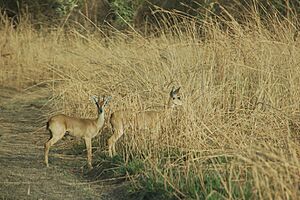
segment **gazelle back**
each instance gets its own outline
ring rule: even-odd
[[[135,112],[129,109],[127,110],[122,110],[112,113],[110,120],[113,132],[113,135],[109,138],[108,142],[109,154],[111,157],[116,154],[115,145],[119,138],[123,135],[125,130],[131,127],[135,130],[141,129],[145,129],[156,130],[160,129],[160,124],[167,115],[171,115],[174,107],[182,105],[182,101],[179,95],[180,86],[177,90],[173,87],[169,95],[168,102],[162,110],[156,111],[145,111]]]

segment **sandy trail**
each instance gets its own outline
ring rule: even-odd
[[[43,161],[43,145],[49,136],[44,125],[47,119],[44,114],[47,110],[46,105],[48,93],[43,87],[30,92],[22,93],[12,89],[6,88],[0,88],[0,198],[3,199],[120,199],[121,194],[117,194],[118,189],[118,185],[109,185],[100,182],[94,183],[88,181],[83,175],[81,166],[84,166],[86,161],[84,155],[80,156],[63,154],[63,146],[59,144],[50,151],[50,168],[45,167]]]

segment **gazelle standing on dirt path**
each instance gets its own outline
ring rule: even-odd
[[[92,95],[92,98],[97,106],[98,112],[98,118],[94,119],[85,119],[72,117],[61,114],[51,117],[47,123],[47,128],[50,132],[51,136],[49,140],[45,144],[45,163],[47,167],[49,166],[48,161],[48,156],[50,147],[56,143],[59,140],[67,133],[73,136],[83,138],[85,142],[87,150],[87,158],[88,168],[92,170],[92,144],[91,139],[98,135],[99,131],[103,127],[105,119],[104,118],[105,111],[104,110],[105,106],[107,105],[111,98],[112,97],[102,98],[98,98]]]
[[[177,90],[173,87],[170,93],[167,105],[162,110],[156,111],[145,111],[135,112],[131,110],[123,110],[117,111],[111,114],[110,121],[113,130],[113,134],[108,140],[109,156],[111,157],[116,154],[115,144],[120,137],[124,134],[124,130],[131,126],[134,130],[141,129],[158,130],[160,123],[167,115],[171,115],[172,112],[167,112],[172,110],[175,106],[182,105],[182,102],[178,93],[179,93],[180,87]]]

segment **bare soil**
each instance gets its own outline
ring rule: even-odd
[[[85,165],[86,161],[85,154],[75,155],[65,153],[65,148],[71,148],[64,145],[64,141],[60,141],[50,150],[49,159],[50,168],[46,168],[43,161],[44,157],[44,143],[49,138],[49,134],[45,129],[45,124],[47,120],[46,113],[50,110],[47,105],[49,94],[46,88],[36,88],[31,91],[22,92],[9,88],[1,88],[0,89],[0,199],[125,199],[125,194],[124,183],[111,183],[99,180],[95,181],[88,178]]]

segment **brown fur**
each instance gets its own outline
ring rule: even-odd
[[[49,166],[48,161],[48,156],[50,147],[56,143],[59,140],[67,133],[72,136],[83,138],[85,142],[87,150],[87,158],[88,166],[91,170],[92,166],[92,146],[91,139],[97,136],[104,123],[104,108],[107,103],[110,100],[105,98],[100,101],[96,101],[94,98],[96,104],[98,108],[98,118],[94,119],[87,119],[71,117],[63,114],[56,115],[50,118],[47,124],[47,128],[51,135],[50,139],[45,143],[45,163],[47,167]],[[102,110],[102,112],[99,111]]]
[[[176,90],[173,88],[170,94],[167,106],[163,110],[157,111],[145,111],[135,112],[132,110],[122,110],[112,113],[110,119],[111,127],[112,125],[113,134],[108,141],[109,151],[109,155],[112,157],[116,152],[115,148],[115,144],[118,140],[124,133],[124,131],[130,127],[131,129],[135,130],[148,129],[152,131],[154,137],[157,137],[158,131],[160,128],[160,124],[164,123],[165,118],[169,115],[172,108],[178,105],[181,105],[182,103],[178,94],[180,87]]]

